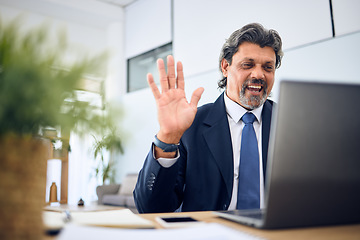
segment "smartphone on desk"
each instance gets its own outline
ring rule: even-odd
[[[204,222],[202,222],[193,218],[189,216],[169,216],[165,217],[156,217],[155,219],[162,227],[166,228],[170,228],[187,227],[197,225]]]

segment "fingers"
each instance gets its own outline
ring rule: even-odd
[[[159,74],[160,84],[163,93],[169,89],[168,79],[165,68],[164,61],[162,59],[158,59],[157,61],[157,65]]]
[[[157,60],[157,64],[159,75],[161,90],[162,92],[166,92],[170,89],[175,89],[176,87],[180,89],[184,90],[184,80],[183,67],[181,61],[177,62],[176,71],[176,75],[175,72],[175,64],[173,56],[169,55],[168,57],[167,55],[167,73],[166,71],[164,62],[161,58]],[[156,89],[155,88],[151,86],[149,80],[149,76],[152,78],[151,83],[153,83],[153,76],[148,75],[148,79],[149,85],[152,89]],[[154,95],[155,97],[155,93],[153,91]],[[159,91],[158,89],[155,90]]]
[[[177,74],[176,83],[178,88],[184,90],[184,84],[185,86],[184,80],[183,67],[181,62],[179,62],[181,61],[177,62]]]
[[[168,84],[170,89],[174,89],[176,84],[176,83],[175,66],[173,56],[169,55],[168,57],[167,55],[167,63],[168,79]]]
[[[191,99],[190,104],[193,108],[196,108],[203,92],[204,92],[204,88],[201,87],[197,89],[193,92]]]
[[[153,94],[155,99],[158,99],[160,96],[160,92],[155,82],[154,81],[153,77],[151,73],[148,73],[147,76],[147,81],[150,88]]]
[[[180,89],[184,90],[184,84],[185,86],[184,80],[183,67],[181,61],[177,62],[177,78],[175,72],[174,59],[170,54],[167,59],[168,63],[167,65],[168,69],[168,75],[166,72],[164,62],[161,58],[157,60],[158,69],[160,77],[160,83],[162,91],[163,92],[167,91],[172,88],[178,87]],[[147,73],[147,80],[149,85],[156,100],[160,98],[161,94],[157,86],[154,81],[152,73]],[[204,88],[198,88],[193,92],[190,103],[191,107],[196,108],[201,97],[204,91]]]

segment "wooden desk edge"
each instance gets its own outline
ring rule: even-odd
[[[314,239],[318,240],[325,239],[323,240],[336,239],[360,240],[360,224],[347,225],[325,226],[318,227],[296,228],[276,230],[262,230],[250,227],[220,218],[210,211],[205,211],[203,212],[190,212],[172,213],[168,213],[138,214],[142,217],[155,223],[155,228],[163,228],[155,221],[155,217],[162,216],[178,216],[180,215],[185,216],[190,216],[198,220],[210,223],[218,223],[240,231],[246,232],[246,233],[267,239],[275,239],[279,240],[286,239],[291,239],[295,240],[299,239],[305,239],[309,240]]]

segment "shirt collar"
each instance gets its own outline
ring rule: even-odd
[[[224,100],[227,114],[237,123],[239,122],[241,118],[246,112],[250,112],[254,114],[258,122],[261,123],[261,115],[263,107],[263,105],[251,111],[249,111],[237,103],[232,100],[224,93]]]

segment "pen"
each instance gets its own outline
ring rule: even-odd
[[[66,223],[71,221],[72,217],[71,216],[70,211],[66,210],[64,211],[65,215],[64,222]]]

